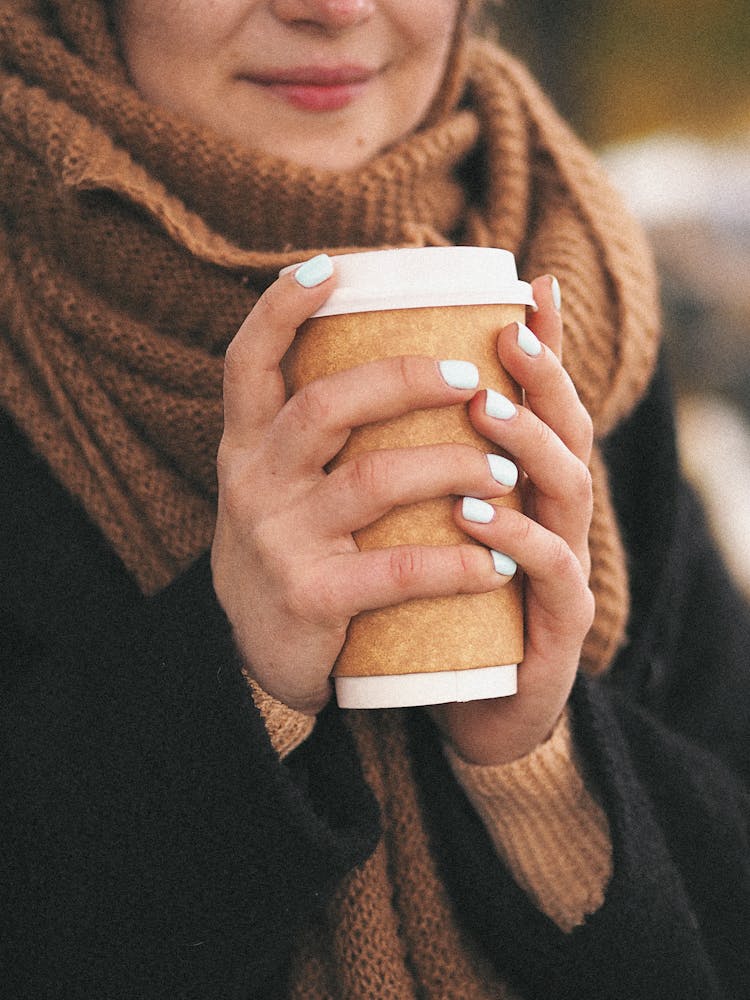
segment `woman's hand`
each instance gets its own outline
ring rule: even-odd
[[[539,310],[529,321],[530,330],[513,325],[501,331],[497,346],[501,363],[525,390],[525,407],[512,407],[492,393],[479,392],[469,405],[469,414],[478,431],[513,456],[525,472],[524,514],[498,507],[488,524],[467,522],[463,505],[457,504],[456,519],[462,529],[485,545],[511,556],[525,572],[525,656],[519,671],[517,696],[434,707],[430,710],[446,738],[465,760],[486,764],[505,763],[527,754],[550,735],[565,705],[576,674],[583,640],[593,621],[594,601],[588,585],[590,566],[588,535],[592,512],[592,491],[588,463],[592,446],[592,423],[562,365],[562,324],[559,308],[559,292],[553,279],[545,276],[532,283]]]
[[[471,446],[454,444],[376,452],[347,461],[328,475],[323,468],[342,448],[352,428],[414,410],[468,403],[476,390],[452,387],[451,368],[426,357],[403,357],[374,362],[318,380],[287,399],[279,365],[300,324],[321,305],[334,286],[331,278],[306,288],[289,273],[275,282],[259,300],[227,350],[224,385],[225,425],[218,457],[219,500],[212,558],[215,591],[230,620],[247,671],[268,693],[290,706],[313,714],[331,697],[329,674],[343,643],[350,618],[358,612],[415,598],[488,591],[508,583],[485,548],[472,544],[438,547],[409,546],[359,552],[351,533],[377,519],[394,506],[439,496],[462,495],[490,498],[508,491],[494,479],[487,456]]]

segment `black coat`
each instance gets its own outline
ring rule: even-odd
[[[0,899],[3,998],[186,998],[242,1000],[280,996],[298,928],[315,916],[346,872],[368,855],[378,838],[377,809],[337,709],[328,707],[309,740],[280,765],[239,671],[227,622],[213,594],[207,554],[162,594],[146,599],[83,512],[53,480],[6,417],[0,417],[0,660],[2,664]],[[668,390],[660,374],[643,404],[605,445],[615,499],[631,561],[633,609],[629,641],[606,681],[578,680],[572,698],[574,736],[590,782],[601,798],[613,832],[614,872],[603,907],[572,934],[563,934],[515,885],[445,763],[426,714],[412,712],[413,752],[435,848],[462,923],[483,943],[502,975],[523,998],[737,1000],[750,997],[750,805],[750,615],[729,582],[705,531],[700,510],[677,474]]]

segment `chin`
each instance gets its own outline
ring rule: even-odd
[[[358,169],[375,157],[380,150],[376,148],[372,149],[362,147],[354,150],[336,151],[329,149],[317,155],[308,148],[303,150],[286,152],[278,150],[274,154],[299,165],[315,170],[327,172],[345,172]]]
[[[235,134],[231,137],[251,151],[258,152],[283,159],[304,167],[327,172],[343,172],[359,168],[375,157],[384,147],[376,142],[372,136],[354,135],[345,141],[339,134],[334,143],[321,134],[301,136],[298,142],[291,141],[288,133],[278,142],[274,141],[271,133],[265,133],[265,138],[260,144],[257,140],[257,134],[254,129],[252,134]]]

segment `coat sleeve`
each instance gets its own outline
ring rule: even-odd
[[[639,409],[607,446],[613,490],[631,563],[633,594],[629,641],[606,680],[578,679],[570,702],[571,722],[577,753],[588,788],[596,795],[608,818],[614,866],[602,906],[566,935],[536,908],[493,850],[481,822],[449,775],[428,726],[413,745],[428,820],[444,877],[465,924],[495,962],[499,973],[525,998],[645,1000],[661,995],[704,1000],[731,1000],[746,995],[750,974],[750,809],[750,614],[726,575],[704,525],[700,506],[679,477],[666,380],[661,371]]]
[[[55,484],[6,423],[2,426],[3,483],[0,489],[2,619],[0,637],[3,694],[1,708],[2,851],[0,857],[3,997],[270,997],[287,972],[289,954],[300,926],[314,917],[346,873],[370,853],[378,836],[377,808],[362,777],[351,741],[336,712],[325,713],[306,743],[280,762],[240,671],[227,622],[212,590],[208,557],[203,557],[163,593],[144,599],[81,512]]]

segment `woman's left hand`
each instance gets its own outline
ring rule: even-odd
[[[583,641],[593,621],[594,599],[588,584],[590,565],[588,538],[593,506],[591,479],[588,467],[593,437],[591,420],[562,364],[562,322],[553,277],[538,278],[532,285],[539,310],[529,319],[527,329],[514,324],[500,332],[497,349],[501,363],[525,391],[525,406],[516,406],[509,416],[492,416],[493,393],[479,392],[469,404],[470,419],[479,432],[514,457],[525,474],[524,513],[496,506],[491,522],[479,524],[465,519],[462,501],[457,505],[456,519],[462,529],[481,543],[512,558],[525,573],[525,655],[518,671],[518,693],[512,697],[434,706],[429,710],[446,738],[463,759],[482,764],[503,764],[526,755],[550,735],[566,704],[577,671]]]

